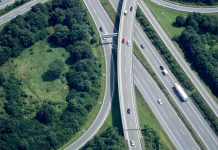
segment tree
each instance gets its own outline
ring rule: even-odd
[[[66,46],[68,41],[68,38],[69,30],[67,26],[64,26],[59,24],[55,26],[54,30],[55,30],[53,34],[50,38],[50,42],[54,44],[54,45],[61,46]]]
[[[176,25],[180,27],[184,26],[185,22],[185,18],[182,16],[177,16],[176,19]]]
[[[0,66],[3,64],[10,58],[11,52],[10,48],[6,47],[0,47]]]
[[[55,60],[49,64],[49,70],[42,76],[43,80],[48,81],[52,81],[60,77],[60,76],[64,69],[64,62],[62,60],[58,59]]]
[[[52,14],[49,20],[50,25],[61,24],[62,24],[65,18],[65,14],[66,16],[65,12],[66,14],[65,10],[58,8],[56,8],[52,13]]]
[[[70,53],[70,58],[69,58],[72,64],[73,63],[74,63],[78,61],[78,60],[91,58],[93,57],[91,45],[84,41],[78,41],[80,42],[76,42],[72,45],[69,45],[67,48],[67,49]]]
[[[41,29],[43,29],[47,27],[48,27],[49,23],[48,22],[48,15],[42,12],[31,12],[30,14],[29,12],[25,19],[30,26],[31,26],[31,30],[32,32],[36,32]]]
[[[25,140],[21,140],[18,147],[18,150],[29,150],[29,145],[27,141]]]
[[[40,122],[47,125],[53,122],[58,119],[58,113],[55,109],[53,105],[45,104],[43,104],[41,108],[37,113],[36,115],[36,119]]]
[[[26,30],[22,30],[19,35],[19,40],[21,45],[26,48],[34,44],[35,43],[35,39],[34,36],[30,31]]]
[[[89,37],[87,29],[85,26],[82,26],[78,24],[74,24],[76,25],[73,25],[71,30],[70,31],[69,35],[68,36],[69,43],[73,43],[72,44],[76,42],[77,41],[84,41],[89,42]]]

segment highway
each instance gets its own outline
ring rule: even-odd
[[[181,5],[174,3],[168,2],[170,1],[160,0],[151,0],[152,2],[165,7],[176,10],[188,12],[192,12],[207,13],[213,13],[218,12],[218,7],[211,7],[203,6],[205,7],[196,6],[194,7]]]
[[[117,60],[118,83],[119,99],[120,107],[122,122],[123,126],[124,136],[127,141],[129,149],[135,149],[140,150],[141,148],[142,150],[140,141],[141,137],[141,132],[138,118],[137,103],[136,105],[135,91],[133,82],[132,63],[133,49],[132,51],[133,45],[133,28],[135,19],[136,7],[136,0],[130,0],[132,1],[124,0],[123,2],[120,19],[118,39]],[[130,11],[130,10],[132,6],[132,11]],[[129,109],[129,114],[128,112]]]
[[[98,115],[90,128],[76,141],[68,147],[67,146],[66,150],[76,150],[80,148],[88,142],[97,132],[103,124],[111,109],[111,103],[113,96],[114,91],[115,75],[115,71],[114,69],[116,68],[113,60],[112,49],[112,45],[110,44],[104,44],[103,47],[104,47],[104,51],[106,64],[106,89],[102,106],[101,105],[101,109]],[[113,26],[110,26],[102,23],[102,20],[99,18],[101,17],[102,19],[101,13],[96,13],[96,8],[98,11],[98,5],[95,5],[95,8],[94,7],[91,1],[92,0],[84,0],[84,2],[94,21],[97,27],[99,27],[103,26],[103,33],[113,32]],[[110,21],[108,17],[104,19],[108,22]]]
[[[13,16],[11,13],[7,14],[4,16],[3,15],[3,20],[1,16],[0,19],[0,24],[2,24],[8,21],[16,16],[16,15],[21,14],[25,12],[30,9],[31,6],[36,5],[34,4],[38,2],[45,2],[47,0],[39,0],[37,2],[35,1],[34,0],[35,3],[28,4],[30,3],[24,5],[24,6],[21,7],[16,9],[16,10],[13,11]],[[90,133],[92,134],[86,134],[86,138],[87,137],[91,138],[94,134],[94,132]],[[109,27],[106,23],[104,24],[105,28],[106,28],[110,29],[110,25]],[[98,116],[98,117],[95,119],[100,118],[99,116],[100,116],[101,116],[101,118],[101,120],[103,116],[106,116],[104,115],[98,115]],[[104,51],[110,51],[110,45],[109,48],[105,48],[106,50]],[[102,26],[103,26],[102,20],[101,22],[99,19],[99,21]],[[99,23],[96,23],[97,22],[96,19],[95,20],[96,22],[95,22],[99,27]],[[81,146],[84,142],[81,143],[77,145],[80,145]],[[105,52],[105,56],[107,59],[107,55],[106,57],[107,54]],[[107,103],[103,103],[102,108],[104,104],[105,106],[106,104]],[[100,14],[99,11],[98,14]],[[109,29],[108,31],[110,32]],[[103,110],[105,109],[100,109]],[[109,68],[111,68],[110,66]],[[99,126],[98,124],[97,126]],[[111,61],[112,63],[112,60]],[[88,130],[87,131],[88,133]]]
[[[211,129],[210,127],[196,107],[194,103],[190,100],[186,103],[182,103],[178,96],[175,93],[172,88],[175,82],[179,83],[172,73],[170,72],[168,76],[167,77],[163,76],[163,75],[159,67],[162,65],[169,71],[171,71],[169,69],[164,61],[149,39],[145,34],[138,23],[135,23],[134,31],[134,37],[137,44],[139,45],[143,44],[145,47],[144,49],[140,48],[140,49],[144,56],[149,62],[153,69],[167,89],[170,94],[173,98],[180,109],[188,120],[192,126],[192,127],[207,147],[211,149],[215,149],[218,145],[217,141],[217,137]],[[115,0],[111,0],[111,2],[114,8],[118,7],[114,5]]]
[[[155,113],[156,116],[166,132],[174,144],[177,149],[183,149],[189,147],[195,149],[199,149],[193,138],[192,138],[190,134],[183,124],[174,110],[169,104],[167,101],[165,102],[166,99],[161,92],[159,88],[158,89],[156,85],[153,85],[154,83],[147,73],[143,70],[145,69],[141,67],[139,63],[134,63],[133,65],[133,69],[138,70],[133,72],[134,74],[134,83],[136,83],[136,79],[138,81],[142,81],[142,87],[137,85],[138,88],[143,90],[143,95],[145,94],[144,90],[145,91],[149,93],[148,97],[149,98],[145,97],[145,100],[149,100],[148,103],[153,103],[150,106]],[[100,1],[92,1],[92,7],[90,4],[89,10],[96,12],[96,16],[100,21],[98,22],[102,22],[102,26],[105,31],[112,32],[113,25],[111,21],[108,18],[108,16],[104,10],[99,2]],[[159,109],[160,107],[158,103],[157,105],[157,97],[159,97],[163,99],[164,103],[161,107],[161,109]],[[136,67],[141,69],[135,69]],[[150,93],[152,93],[151,96],[150,98]],[[108,26],[109,28],[111,30],[108,30]],[[164,110],[168,110],[167,112]],[[160,115],[163,114],[165,115]]]
[[[176,149],[184,150],[191,149],[200,149],[186,128],[183,123],[179,118],[177,114],[159,88],[147,72],[136,58],[134,56],[133,62],[134,82],[136,86],[139,90],[144,99],[148,104],[154,114],[159,121],[161,125],[170,138],[174,145],[175,145]],[[163,104],[161,106],[157,101],[158,97],[162,100]]]
[[[152,44],[150,40],[143,32],[140,28],[135,28],[135,38],[137,42],[135,43],[139,44],[137,45],[142,44],[146,47],[143,49],[140,48],[143,55],[148,61],[151,66],[155,72],[157,76],[164,85],[171,96],[181,111],[197,134],[204,143],[208,149],[213,149],[215,150],[218,146],[218,141],[217,137],[208,124],[199,111],[196,107],[196,106],[190,98],[187,102],[182,102],[179,97],[172,88],[175,82],[179,83],[179,82],[175,77],[168,67],[164,60],[163,60],[158,52]],[[160,69],[160,65],[164,66],[168,71],[168,75],[166,76],[163,75],[161,70]]]
[[[32,6],[36,5],[38,3],[43,3],[49,0],[33,0],[29,2],[19,7],[18,7],[15,9],[0,17],[0,24],[3,24],[14,18],[19,15],[23,14],[29,10],[30,10]]]
[[[174,57],[180,65],[183,70],[187,75],[192,82],[196,88],[198,90],[205,100],[217,117],[218,117],[218,108],[217,104],[213,98],[208,92],[204,86],[201,82],[198,76],[193,72],[188,64],[178,51],[173,43],[167,34],[158,22],[154,16],[145,4],[141,1],[139,1],[138,5],[142,10],[144,14],[147,18],[156,31],[159,36]]]
[[[2,9],[9,5],[13,4],[13,2],[14,4],[16,0],[1,0],[0,5],[0,9]]]

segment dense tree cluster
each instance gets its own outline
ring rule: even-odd
[[[154,45],[160,53],[164,58],[168,64],[173,73],[184,87],[189,91],[191,97],[195,102],[198,106],[198,107],[201,111],[205,117],[210,123],[212,128],[215,132],[217,135],[218,133],[218,120],[217,118],[204,99],[197,90],[180,66],[176,60],[171,54],[158,35],[150,24],[146,17],[145,17],[140,9],[137,9],[136,16],[137,19],[142,26],[143,29],[151,40]],[[174,23],[178,26],[182,26],[186,24],[186,19],[181,16],[175,19],[178,22]],[[203,35],[211,35],[207,37],[211,37],[208,39],[216,39],[216,40],[208,40],[212,43],[216,43],[217,39],[216,35],[208,33],[207,32],[211,32],[213,28],[207,30],[205,34]],[[214,21],[214,17],[211,18],[213,18],[211,22],[211,24],[215,25]],[[217,57],[217,53],[213,53],[213,57]],[[205,41],[206,41],[206,37],[202,36],[204,40]],[[188,30],[191,27],[187,26]],[[210,49],[214,49],[212,46]],[[206,31],[202,31],[200,32],[204,32]],[[199,45],[202,46],[202,45],[203,44]],[[200,14],[196,15],[197,16]]]
[[[112,127],[109,127],[102,133],[98,136],[97,136],[91,141],[86,144],[82,150],[123,150],[125,149],[125,145],[123,137],[116,128]]]
[[[180,45],[183,49],[186,57],[191,63],[194,68],[195,68],[201,77],[209,86],[212,91],[218,96],[218,58],[217,56],[218,52],[217,44],[218,40],[218,19],[217,17],[202,15],[198,13],[193,13],[188,16],[185,21],[183,25],[185,28],[178,40]]]
[[[48,40],[51,45],[65,48],[70,54],[69,58],[66,62],[69,67],[69,72],[62,74],[66,76],[69,88],[69,92],[66,101],[66,105],[61,112],[55,104],[46,102],[36,104],[37,100],[32,104],[28,105],[33,98],[27,95],[22,89],[22,80],[17,79],[12,75],[7,77],[0,71],[0,87],[3,87],[4,91],[1,95],[4,95],[5,101],[4,107],[6,114],[0,117],[0,149],[4,150],[9,149],[26,149],[56,149],[68,140],[79,130],[81,126],[87,119],[87,115],[96,103],[99,93],[101,74],[101,67],[97,59],[93,54],[92,48],[90,42],[96,36],[90,21],[86,10],[82,0],[55,0],[45,4],[36,4],[25,16],[19,16],[12,20],[0,33],[0,66],[9,60],[20,55],[23,50],[31,46],[39,40]],[[56,60],[48,66],[50,74],[55,78],[59,78],[63,71],[64,65],[61,60]],[[54,28],[52,33],[47,30]],[[113,132],[115,136],[117,135],[116,131]],[[32,107],[26,107],[27,105]]]
[[[181,24],[185,29],[179,37],[178,40],[179,45],[181,46],[185,54],[185,56],[198,73],[201,78],[205,81],[215,95],[218,96],[218,56],[218,50],[217,46],[218,40],[218,17],[204,15],[197,13],[193,13],[188,15],[183,25]],[[212,124],[217,134],[218,132],[218,121],[216,117],[210,110],[210,109],[205,102],[198,101],[199,97],[195,91],[191,95],[196,98],[196,102],[203,112],[207,112],[207,118]],[[178,24],[178,18],[175,23]]]
[[[150,149],[161,150],[167,149],[166,148],[163,144],[160,138],[155,130],[147,125],[146,124],[142,130],[142,133],[145,144],[146,149]]]
[[[204,4],[209,5],[213,5],[218,3],[218,0],[172,0],[170,1],[182,2],[191,3],[195,3],[199,5],[206,5]]]

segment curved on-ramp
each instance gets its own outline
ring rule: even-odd
[[[218,11],[218,7],[196,7],[198,6],[194,7],[181,5],[177,4],[162,0],[151,0],[152,2],[157,4],[158,5],[159,5],[172,9],[180,11],[191,12],[207,13],[217,13]]]

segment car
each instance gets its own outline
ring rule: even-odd
[[[127,15],[127,10],[125,10],[124,13],[124,15]]]
[[[99,29],[102,33],[103,31],[103,27],[100,27]]]
[[[130,114],[130,108],[128,108],[127,111],[128,114]]]
[[[122,42],[123,43],[125,43],[125,39],[123,37]]]
[[[162,66],[159,67],[161,68],[159,69],[164,70],[164,67]]]
[[[143,49],[144,49],[144,45],[142,44],[139,46]]]
[[[157,102],[161,105],[162,105],[162,100],[158,98]]]
[[[168,72],[164,67],[163,71],[163,75],[167,76]]]
[[[131,146],[135,146],[135,141],[131,140],[130,141]]]
[[[130,11],[134,10],[133,9],[132,5],[130,8]]]
[[[128,39],[127,43],[128,47],[130,45],[130,41]]]

